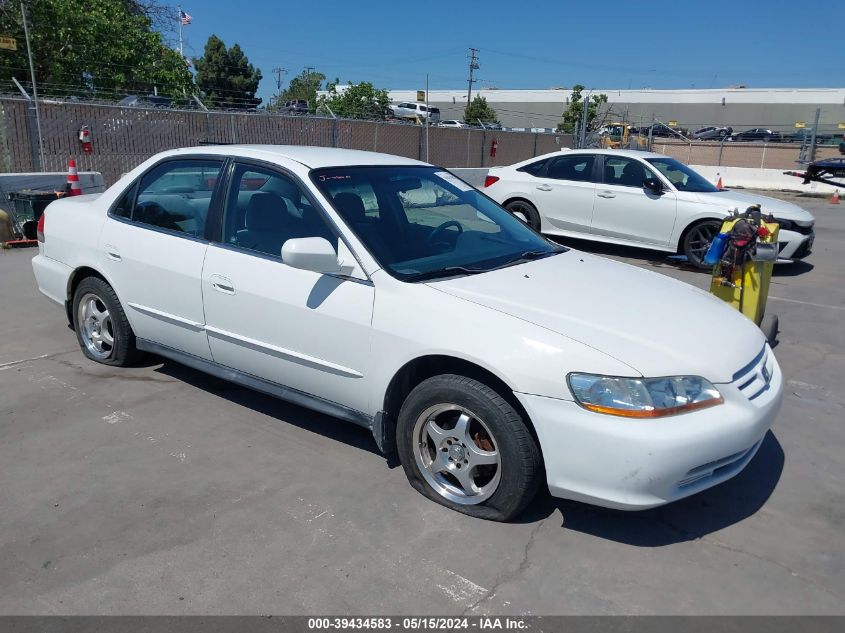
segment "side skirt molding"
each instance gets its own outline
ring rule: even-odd
[[[145,339],[137,338],[136,343],[137,349],[164,357],[189,367],[216,377],[272,396],[309,409],[350,422],[368,429],[373,430],[373,418],[364,413],[304,392],[245,373]]]

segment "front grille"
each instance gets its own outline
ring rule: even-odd
[[[734,374],[732,384],[750,400],[754,400],[768,390],[774,369],[774,358],[770,348],[767,343],[759,354],[746,366]]]

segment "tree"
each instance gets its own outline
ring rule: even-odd
[[[281,107],[285,102],[297,100],[303,100],[308,102],[309,106],[314,107],[317,102],[317,94],[326,78],[324,74],[306,69],[297,76],[291,79],[287,88],[280,93],[272,105],[273,108]]]
[[[166,46],[160,33],[153,29],[152,17],[162,8],[155,0],[88,0],[82,3],[75,0],[25,0],[37,81],[41,94],[60,96],[68,95],[115,98],[131,94],[146,94],[157,91],[161,94],[179,97],[193,93],[193,80],[185,60],[175,51]],[[24,84],[31,81],[19,2],[1,2],[0,7],[0,33],[14,37],[18,40],[18,51],[0,51],[0,80],[6,84],[14,77]]]
[[[333,114],[339,117],[383,120],[390,100],[386,90],[374,88],[373,84],[369,82],[351,83],[342,90],[338,90],[338,79],[328,85],[328,95],[320,97],[319,104],[328,106]]]
[[[579,84],[573,86],[567,109],[563,113],[563,121],[557,125],[557,132],[574,133],[583,115],[584,104],[582,98],[582,93],[585,87]],[[598,113],[600,105],[608,102],[608,98],[606,94],[590,95],[590,100],[587,106],[587,112],[588,130],[591,126]]]
[[[499,123],[495,110],[487,103],[486,98],[480,95],[476,95],[464,110],[464,122],[471,124],[481,121],[483,123]]]
[[[211,35],[206,43],[203,56],[194,60],[196,71],[196,83],[202,94],[206,105],[215,107],[245,109],[255,107],[262,102],[255,95],[262,76],[261,71],[252,65],[238,44],[234,44],[231,48],[227,49],[225,43],[215,35]]]

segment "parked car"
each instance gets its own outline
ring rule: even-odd
[[[461,128],[467,128],[468,126],[463,121],[457,120],[442,120],[437,124],[439,128],[440,127]]]
[[[685,128],[679,127],[673,127],[660,123],[655,123],[654,125],[636,128],[631,131],[643,136],[662,137],[677,138],[680,136],[687,136],[689,131]]]
[[[674,279],[556,245],[525,226],[486,196],[448,172],[415,160],[368,152],[316,147],[260,146],[211,146],[167,151],[144,162],[102,194],[71,197],[51,203],[38,223],[39,251],[32,264],[39,290],[65,309],[83,353],[89,360],[111,366],[129,366],[140,352],[148,352],[368,428],[383,451],[396,451],[412,486],[438,503],[473,516],[504,521],[517,515],[544,482],[554,495],[622,509],[644,509],[683,498],[733,477],[752,459],[779,410],[784,378],[762,333],[750,320],[710,295]],[[702,333],[718,332],[719,345],[702,345]]]
[[[307,100],[298,99],[285,102],[282,106],[281,111],[288,114],[297,115],[309,114],[309,104]]]
[[[696,130],[692,133],[692,138],[699,140],[723,140],[731,135],[734,130],[730,127],[726,127],[706,126],[708,127],[703,127]]]
[[[735,134],[733,134],[726,140],[733,141],[742,141],[749,142],[753,141],[762,142],[777,142],[782,140],[782,134],[766,128],[755,128]]]
[[[549,234],[627,245],[684,254],[692,265],[704,268],[703,257],[724,218],[735,208],[742,210],[755,203],[760,203],[764,212],[773,214],[781,223],[779,255],[782,260],[799,260],[810,254],[814,238],[814,216],[794,203],[760,195],[719,189],[691,168],[671,157],[639,151],[605,149],[556,152],[524,161],[511,166],[490,169],[485,184],[486,193],[536,230]]]
[[[135,95],[128,95],[120,100],[117,105],[127,107],[154,108],[169,108],[172,104],[172,98],[158,95],[147,95],[143,96]]]
[[[414,102],[403,102],[396,105],[390,106],[395,116],[401,118],[407,118],[423,120],[429,119],[430,123],[437,123],[440,119],[440,110],[436,107]]]

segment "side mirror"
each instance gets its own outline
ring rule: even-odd
[[[295,268],[321,273],[336,273],[341,272],[341,266],[338,261],[338,257],[330,243],[325,238],[317,237],[287,239],[282,247],[281,254],[283,263]]]
[[[647,190],[656,195],[661,195],[664,190],[662,182],[656,178],[649,178],[644,180],[642,184],[643,188]]]

